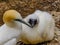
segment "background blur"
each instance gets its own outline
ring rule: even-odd
[[[58,34],[60,34],[60,0],[0,0],[0,25],[2,25],[3,24],[2,18],[3,14],[6,10],[9,10],[9,9],[14,9],[21,13],[22,17],[26,17],[28,15],[34,12],[34,11],[38,9],[38,10],[47,11],[47,12],[51,13],[54,19],[55,19],[55,22],[56,24],[55,23],[56,27],[55,26],[56,34],[58,32]],[[53,45],[60,45],[60,37],[56,35],[57,38],[55,39],[55,41],[53,41],[50,43],[50,45],[54,44]],[[48,44],[49,45],[49,44]]]

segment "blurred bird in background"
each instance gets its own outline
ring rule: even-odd
[[[20,36],[22,29],[22,24],[20,23],[22,23],[30,27],[32,27],[24,21],[22,19],[21,15],[15,10],[9,10],[5,12],[3,16],[3,20],[4,24],[0,27],[0,45],[16,45],[17,42],[19,37],[20,37]]]
[[[38,10],[35,11],[35,12],[29,15],[25,18],[24,19],[25,21],[29,23],[32,27],[31,29],[29,26],[22,24],[22,30],[21,34],[20,38],[21,36],[20,40],[26,44],[33,44],[42,43],[43,42],[52,40],[54,37],[54,32],[55,22],[52,16],[50,16],[52,15],[47,12],[42,11]]]

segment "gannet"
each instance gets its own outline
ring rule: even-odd
[[[0,45],[3,45],[9,41],[12,42],[10,41],[15,39],[16,42],[17,42],[19,37],[20,37],[22,28],[22,23],[27,25],[28,26],[32,27],[30,25],[24,21],[23,20],[20,13],[15,10],[9,10],[5,12],[3,16],[3,20],[4,24],[0,27]],[[16,43],[15,43],[15,44],[16,44]]]

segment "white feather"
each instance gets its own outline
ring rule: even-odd
[[[9,27],[5,24],[0,27],[0,45],[3,44],[8,41],[14,38],[18,38],[20,34],[21,30],[20,32],[21,28],[21,25],[18,23],[20,25],[18,30],[17,26],[18,27],[17,25],[15,28]]]
[[[16,39],[15,38],[11,40],[4,44],[5,45],[16,45]]]

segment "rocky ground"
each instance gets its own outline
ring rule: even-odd
[[[26,17],[28,15],[32,13],[36,10],[38,9],[39,10],[46,11],[52,14],[52,15],[55,20],[55,38],[49,43],[43,45],[60,45],[60,0],[0,0],[0,25],[4,24],[3,23],[2,18],[3,14],[6,10],[13,9],[14,9],[21,13],[22,17]],[[21,43],[21,45],[22,45],[22,44]]]

